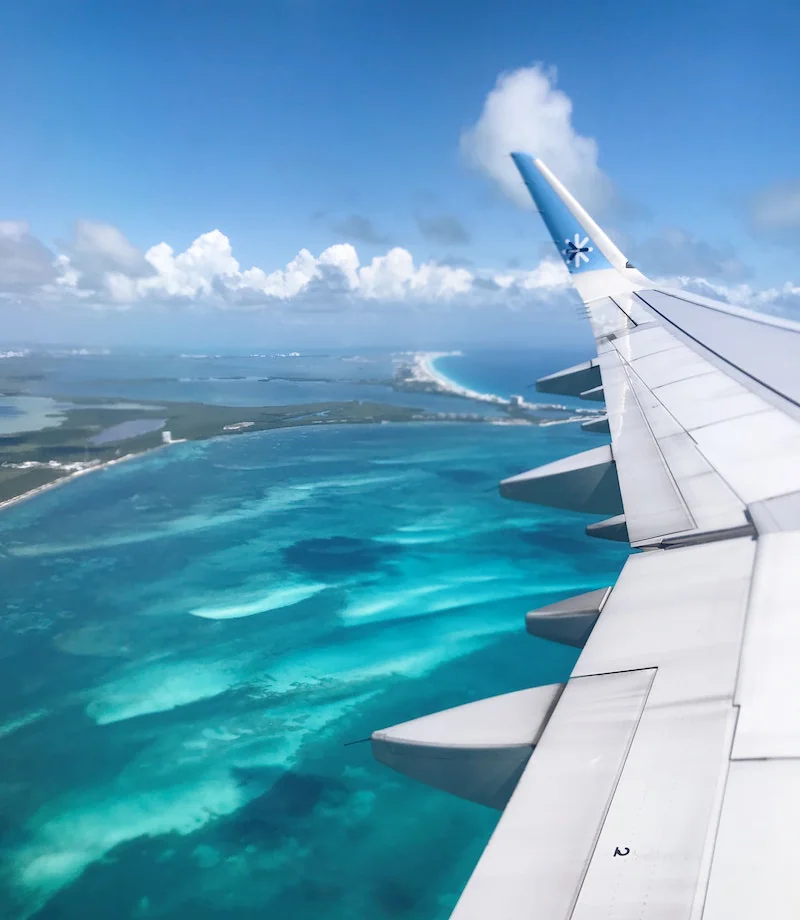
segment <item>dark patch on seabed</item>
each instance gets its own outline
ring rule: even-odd
[[[342,803],[346,787],[338,780],[329,776],[305,774],[297,770],[291,770],[281,773],[273,769],[239,767],[233,770],[235,776],[243,783],[251,783],[262,786],[269,775],[278,777],[267,790],[248,803],[229,821],[228,836],[231,841],[266,843],[270,837],[279,838],[289,832],[298,819],[308,817],[323,797]]]
[[[387,545],[382,545],[371,540],[342,536],[299,540],[283,550],[283,557],[287,563],[315,576],[356,573],[378,569],[400,552],[399,548]]]
[[[448,468],[443,468],[436,471],[437,475],[461,484],[481,483],[488,480],[488,474],[484,471],[470,469]]]

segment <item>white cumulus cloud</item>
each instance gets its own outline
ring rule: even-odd
[[[148,271],[138,271],[138,259],[131,259],[132,274],[121,269],[117,258],[113,269],[101,273],[85,270],[86,258],[96,268],[97,260],[84,252],[82,261],[66,251],[55,258],[52,267],[56,279],[40,289],[51,302],[69,296],[101,306],[130,307],[140,302],[162,303],[177,300],[229,308],[258,308],[283,303],[311,309],[339,309],[360,303],[462,301],[485,302],[489,291],[561,292],[567,285],[567,276],[561,265],[549,260],[528,272],[499,272],[454,266],[432,261],[418,263],[407,249],[396,246],[362,264],[356,248],[350,243],[334,244],[316,256],[304,247],[285,266],[269,270],[256,266],[243,269],[233,252],[229,238],[217,229],[199,236],[182,252],[176,252],[167,242],[157,243],[140,256]]]
[[[100,274],[104,272],[118,270],[130,274],[148,273],[149,269],[139,249],[131,243],[117,227],[109,224],[84,219],[76,221],[72,241],[64,247],[74,265],[85,274]]]
[[[487,95],[480,116],[475,124],[462,133],[461,149],[469,163],[487,173],[516,203],[531,209],[532,203],[509,155],[513,151],[527,152],[542,159],[577,197],[590,208],[601,208],[609,202],[612,191],[610,182],[597,165],[598,151],[595,140],[577,133],[572,123],[572,102],[568,95],[556,87],[556,71],[538,64],[500,75],[495,86]]]
[[[705,277],[687,275],[673,276],[652,279],[655,287],[680,288],[739,307],[785,318],[800,322],[800,285],[790,281],[767,288],[757,288],[747,283],[727,283],[711,280]]]
[[[384,310],[406,304],[411,308],[496,309],[519,311],[545,303],[557,310],[564,307],[571,285],[561,260],[546,258],[528,269],[495,269],[418,260],[405,248],[395,246],[363,263],[354,244],[336,243],[316,255],[304,247],[282,267],[242,267],[227,236],[218,229],[200,235],[181,252],[162,241],[142,253],[106,224],[98,235],[84,234],[77,257],[72,246],[56,255],[33,237],[24,222],[0,223],[0,298],[10,303],[44,303],[54,306],[84,305],[96,310],[111,309],[127,311],[142,306],[168,306],[175,303],[184,308],[313,312]],[[790,283],[760,291],[745,284],[720,283],[696,269],[689,259],[664,266],[659,284],[682,287],[753,309],[796,316],[800,310],[800,286]],[[738,280],[736,272],[727,272],[729,282]],[[687,266],[687,273],[676,269],[678,264]]]
[[[55,255],[43,244],[31,234],[27,222],[21,221],[5,220],[0,222],[0,277],[5,292],[9,293],[23,290],[27,287],[44,284],[54,279],[58,273],[55,264]]]

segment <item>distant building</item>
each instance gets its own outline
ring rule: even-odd
[[[223,431],[237,431],[245,429],[251,427],[255,424],[253,421],[244,421],[223,426]]]
[[[170,430],[162,430],[162,443],[167,444],[172,443],[172,436]]]

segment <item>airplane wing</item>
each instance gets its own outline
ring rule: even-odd
[[[566,684],[520,691],[435,714],[374,733],[371,744],[377,760],[430,784],[503,811],[497,826],[452,915],[455,920],[769,920],[800,917],[800,374],[800,326],[697,296],[656,286],[633,266],[540,160],[514,153],[514,160],[585,305],[596,339],[598,357],[538,381],[539,390],[605,401],[607,416],[583,424],[588,431],[607,431],[612,442],[507,479],[499,487],[506,498],[603,515],[586,530],[595,537],[627,541],[633,549],[615,585],[528,613],[527,629],[534,634],[583,649]]]

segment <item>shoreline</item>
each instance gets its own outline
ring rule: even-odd
[[[435,365],[436,360],[443,357],[462,356],[462,352],[420,352],[414,354],[412,362],[409,366],[411,373],[410,380],[416,384],[433,384],[439,392],[461,397],[469,400],[497,405],[507,408],[522,409],[532,411],[563,411],[571,414],[569,418],[556,420],[555,424],[580,421],[586,416],[592,417],[604,413],[596,409],[572,407],[557,403],[529,402],[521,396],[502,397],[496,394],[482,393],[464,386],[451,379]],[[547,420],[538,424],[554,424]]]
[[[52,481],[4,500],[0,501],[0,512],[14,505],[21,503],[72,481],[77,478],[90,473],[99,471],[111,466],[161,450],[177,443],[183,443],[186,439],[178,439],[138,452],[126,454],[109,460],[87,465],[80,469],[72,471]]]
[[[425,352],[415,356],[415,369],[427,380],[438,385],[442,390],[471,400],[500,405],[509,405],[510,401],[495,394],[482,393],[463,386],[445,375],[434,363],[441,357],[461,356],[461,352]]]
[[[80,469],[71,471],[60,477],[29,490],[0,501],[0,513],[11,507],[68,483],[84,475],[102,470],[117,464],[143,457],[174,445],[194,440],[202,441],[239,434],[255,434],[273,430],[285,430],[281,425],[274,428],[252,430],[248,428],[224,431],[205,438],[192,439],[186,438],[175,439],[144,450],[130,453],[104,461],[88,464]],[[407,421],[400,422],[378,421],[365,423],[374,425],[389,424],[461,424],[468,422],[499,425],[520,424],[532,424],[522,419],[508,418],[487,418],[462,416],[457,418],[423,418],[411,416]],[[343,421],[334,421],[333,425],[365,424],[363,422]],[[310,425],[298,427],[313,427]]]
[[[403,418],[376,418],[371,414],[364,416],[364,410],[371,408],[368,404],[356,403],[359,411],[355,416],[342,418],[315,418],[299,423],[301,427],[329,424],[408,422],[434,422],[473,421],[499,425],[516,424],[531,424],[543,426],[571,423],[603,413],[595,409],[570,407],[562,404],[528,402],[521,396],[506,397],[474,390],[451,379],[435,365],[438,358],[463,355],[460,351],[420,351],[398,355],[402,376],[399,382],[396,373],[394,389],[407,391],[410,396],[415,392],[429,392],[459,397],[468,401],[493,405],[506,410],[497,417],[456,412],[413,412],[409,409],[399,413]],[[61,462],[30,462],[31,467],[49,468],[55,473],[63,471],[63,475],[7,498],[0,499],[0,512],[6,509],[72,481],[76,478],[188,440],[199,440],[248,432],[296,426],[297,421],[292,414],[284,419],[278,411],[274,419],[253,417],[253,411],[287,409],[280,407],[227,407],[232,419],[223,417],[215,423],[206,419],[204,425],[193,424],[191,432],[184,426],[183,436],[106,460]],[[541,410],[567,413],[567,418],[533,419],[525,413]],[[24,459],[21,464],[12,463],[8,466],[25,468],[30,464]],[[170,428],[179,427],[175,419],[170,419]],[[219,407],[208,406],[208,411],[215,410],[219,414]],[[319,403],[326,409],[328,403]],[[76,412],[85,411],[76,406]]]

